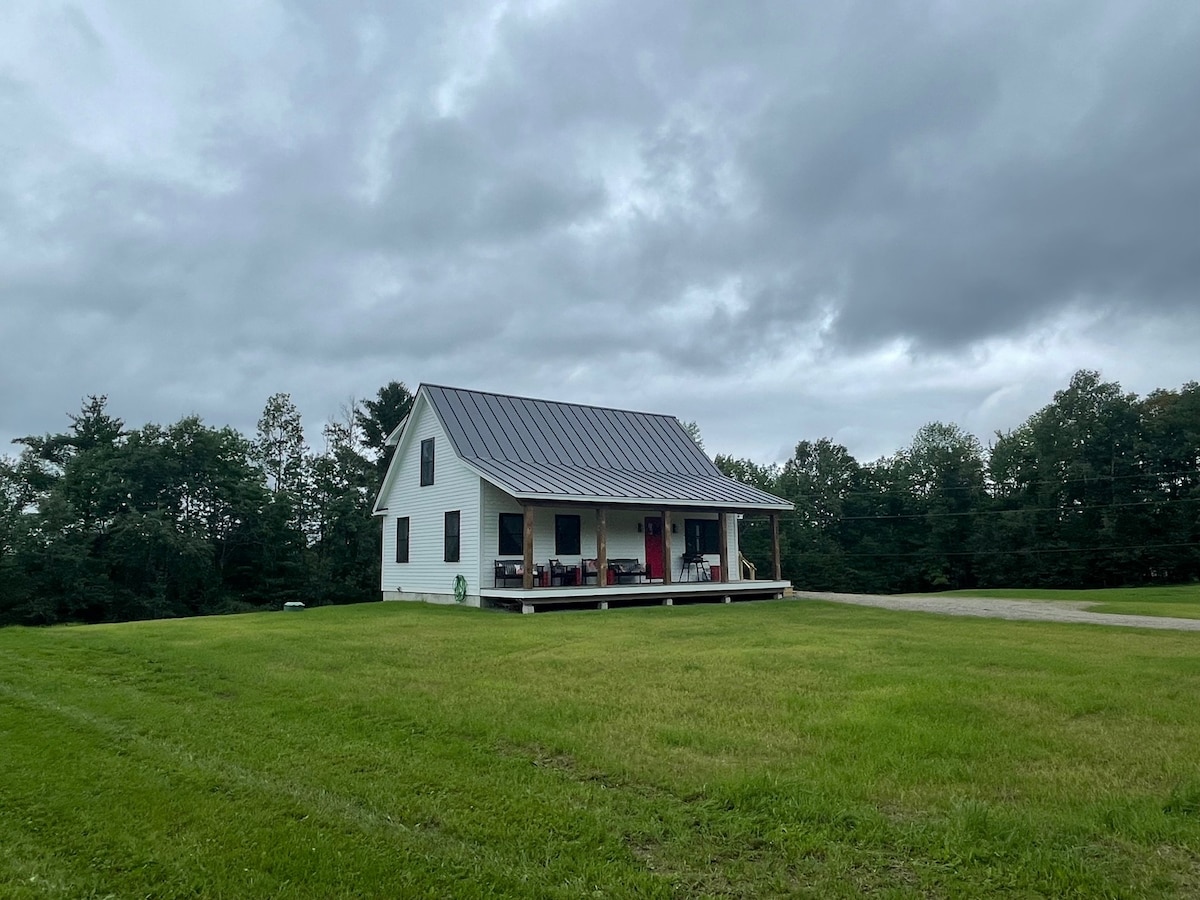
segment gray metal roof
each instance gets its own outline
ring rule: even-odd
[[[433,385],[421,385],[459,456],[487,479],[518,499],[592,500],[626,504],[653,502],[741,509],[791,509],[792,503],[722,475],[673,416],[523,398]]]

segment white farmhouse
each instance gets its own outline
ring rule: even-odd
[[[789,587],[779,572],[778,512],[793,509],[789,502],[724,476],[672,416],[530,399],[433,385],[419,386],[410,413],[387,439],[396,449],[374,509],[383,520],[382,598],[508,607],[530,612],[542,605],[590,604],[606,608],[610,603],[778,597]],[[739,516],[767,516],[771,524],[774,553],[774,577],[760,581],[739,555],[737,520]]]

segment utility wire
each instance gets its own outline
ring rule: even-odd
[[[803,556],[819,556],[824,558],[867,557],[904,557],[1002,555],[1108,552],[1117,551],[1137,551],[1186,547],[1200,549],[1200,543],[1192,542],[1142,545],[1065,548],[1049,548],[998,550],[952,551],[931,550],[898,552],[857,552],[832,554],[818,551],[799,551],[794,555]]]
[[[922,519],[998,515],[1045,512],[1054,513],[1092,511],[1100,511],[1116,508],[1145,507],[1159,507],[1179,504],[1200,502],[1200,497],[1191,497],[1172,500],[1151,500],[1126,503],[1056,507],[1025,507],[1014,509],[980,510],[961,512],[896,514],[892,515],[842,516],[837,517],[838,522],[875,520],[880,521],[910,519]],[[781,514],[781,522],[802,521],[802,513],[795,511]]]
[[[1200,469],[1187,469],[1174,472],[1142,472],[1117,475],[1098,474],[1080,478],[1047,478],[1024,481],[1013,487],[1018,490],[1031,486],[1045,484],[1061,485],[1074,484],[1092,484],[1103,481],[1115,481],[1139,478],[1177,478],[1200,475]],[[840,499],[857,498],[870,499],[893,495],[910,496],[912,492],[901,485],[877,491],[851,491],[837,495]],[[952,485],[939,487],[937,492],[964,491],[976,491],[984,493],[1006,485],[1002,482],[993,482],[965,485]],[[751,487],[760,487],[751,483]],[[766,490],[770,488],[759,488]]]
[[[1126,503],[1116,503],[1055,507],[1021,507],[1013,509],[985,509],[959,512],[894,514],[862,516],[837,516],[835,522],[862,521],[881,521],[915,519],[930,519],[974,516],[979,517],[1028,513],[1066,513],[1103,511],[1109,509],[1139,507],[1153,508],[1200,502],[1200,496],[1170,500],[1149,500]],[[798,510],[778,512],[780,523],[805,522],[804,513]],[[749,521],[759,521],[763,519],[762,514],[754,517]]]

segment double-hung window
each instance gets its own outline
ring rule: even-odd
[[[557,556],[571,556],[580,554],[580,515],[555,515],[555,551]]]
[[[401,517],[396,520],[396,526],[395,537],[396,541],[395,552],[395,559],[396,563],[409,563],[409,533],[410,521],[409,517]]]
[[[499,532],[498,555],[503,556],[519,555],[523,553],[523,540],[524,518],[523,514],[499,513]]]
[[[449,511],[445,513],[444,526],[444,562],[459,562],[460,558],[460,511]]]

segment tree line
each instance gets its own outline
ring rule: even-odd
[[[378,600],[381,531],[370,510],[391,456],[385,438],[411,409],[412,395],[402,382],[390,382],[373,399],[351,403],[323,427],[321,451],[307,447],[300,414],[287,393],[269,397],[253,438],[188,416],[169,426],[150,424],[132,430],[109,412],[106,396],[88,397],[63,433],[18,438],[19,453],[0,458],[0,625],[115,621],[277,608],[290,599],[319,604]],[[802,440],[782,466],[717,455],[721,471],[796,503],[780,524],[783,575],[801,589],[884,593],[979,587],[1091,587],[1185,582],[1200,579],[1200,384],[1138,396],[1083,370],[1043,408],[984,448],[978,439],[954,424],[930,423],[893,455],[863,464],[831,439]],[[742,552],[764,572],[771,571],[768,523],[749,518],[741,523]]]
[[[1142,399],[1092,371],[1078,371],[1052,401],[1012,431],[998,432],[986,450],[977,438],[955,425],[935,422],[920,428],[909,445],[890,456],[860,464],[845,447],[826,439],[798,442],[792,457],[778,466],[718,455],[717,464],[726,474],[791,500],[797,508],[779,523],[783,575],[802,589],[884,593],[996,587],[1084,588],[1191,582],[1200,578],[1200,385],[1191,381],[1179,390],[1156,390]],[[770,562],[770,537],[763,521],[746,521],[742,527],[743,553],[763,570]]]
[[[19,454],[0,458],[0,624],[87,623],[209,614],[277,607],[290,600],[321,604],[379,599],[379,527],[370,513],[391,455],[385,439],[411,408],[412,395],[402,382],[392,382],[380,389],[375,398],[350,404],[323,427],[323,450],[308,448],[300,415],[288,393],[269,397],[252,439],[228,427],[212,428],[193,415],[168,426],[149,424],[132,430],[109,412],[107,396],[89,396],[63,433],[18,438]]]

